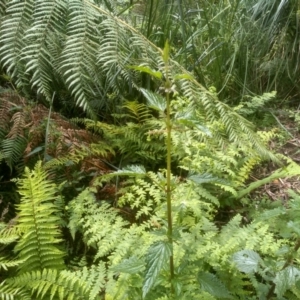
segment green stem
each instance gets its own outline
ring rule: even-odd
[[[171,245],[170,267],[170,274],[171,288],[173,294],[173,288],[174,268],[173,247],[173,239],[172,234],[173,236],[172,219],[172,209],[171,196],[172,192],[171,187],[171,135],[172,125],[170,115],[170,96],[169,92],[166,93],[167,109],[166,127],[167,129],[167,143],[166,141],[167,147],[167,171],[166,178],[167,176],[166,188],[167,208],[168,230],[168,240]]]

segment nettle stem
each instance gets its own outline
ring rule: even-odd
[[[174,293],[173,281],[174,277],[174,268],[173,245],[173,238],[172,215],[172,195],[171,172],[171,149],[172,145],[171,136],[172,127],[171,112],[171,83],[168,77],[168,53],[169,47],[167,42],[164,51],[165,73],[166,80],[165,82],[166,104],[167,109],[166,116],[166,124],[167,136],[166,140],[167,152],[167,160],[166,183],[166,189],[167,211],[168,229],[167,233],[168,237],[168,241],[171,245],[170,266],[170,275],[171,293]]]
[[[167,176],[166,188],[167,208],[168,230],[168,240],[171,245],[170,267],[170,274],[171,286],[172,288],[172,283],[174,276],[174,268],[173,247],[173,237],[172,218],[172,204],[171,197],[172,195],[171,178],[171,135],[172,125],[170,115],[170,94],[168,93],[166,94],[167,108],[167,116],[166,120],[167,136],[167,171],[166,178]]]

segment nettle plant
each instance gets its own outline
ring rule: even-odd
[[[264,158],[275,158],[266,150],[262,141],[252,130],[250,124],[233,110],[218,101],[212,91],[196,90],[197,85],[192,76],[185,72],[177,74],[170,65],[168,42],[161,54],[160,68],[156,70],[146,66],[130,66],[134,71],[148,74],[161,83],[157,93],[144,89],[140,89],[157,118],[156,122],[150,115],[142,122],[156,125],[145,133],[145,142],[150,143],[160,137],[166,151],[166,167],[157,172],[145,170],[144,166],[132,165],[94,180],[94,186],[86,189],[67,204],[60,195],[63,184],[58,187],[47,179],[47,174],[39,162],[33,171],[26,170],[22,179],[17,180],[22,201],[17,208],[18,217],[8,224],[1,223],[0,234],[1,251],[0,266],[2,270],[0,290],[1,299],[161,299],[299,299],[298,251],[299,247],[297,224],[300,196],[292,194],[293,200],[285,207],[281,205],[270,211],[257,213],[249,223],[238,213],[226,225],[216,225],[215,219],[221,204],[219,195],[224,193],[233,198],[245,195],[244,183],[253,165]],[[96,195],[98,186],[111,179],[126,177],[129,185],[122,186],[116,208],[103,201],[97,201]],[[120,213],[125,213],[129,209],[135,212],[136,222],[128,222]],[[174,160],[187,176],[178,176],[171,166]],[[300,170],[293,166],[284,173],[296,174]],[[180,91],[190,91],[198,94],[199,100],[192,95]],[[280,216],[280,223],[277,227],[274,218]]]

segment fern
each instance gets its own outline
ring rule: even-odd
[[[89,291],[89,287],[80,277],[75,276],[77,274],[66,271],[59,272],[55,269],[46,269],[46,268],[41,271],[26,272],[20,275],[10,279],[8,279],[6,283],[11,286],[16,286],[21,287],[25,289],[32,290],[33,293],[36,294],[37,299],[75,299],[88,299]]]
[[[10,74],[17,79],[18,84],[22,86],[36,86],[40,92],[47,98],[55,92],[55,87],[51,82],[51,78],[60,85],[66,85],[69,91],[74,97],[75,103],[89,111],[92,116],[95,112],[94,108],[109,107],[109,100],[105,98],[108,91],[113,91],[117,99],[122,98],[118,95],[132,94],[132,90],[140,91],[145,86],[143,76],[136,67],[141,67],[145,70],[152,70],[146,76],[149,88],[152,81],[153,91],[158,90],[161,85],[157,77],[157,73],[171,79],[175,94],[186,98],[192,109],[197,109],[206,122],[221,121],[229,140],[241,145],[248,140],[252,145],[253,149],[263,156],[277,160],[274,156],[266,150],[258,137],[253,131],[251,123],[237,114],[233,109],[218,100],[215,94],[207,90],[186,70],[177,62],[171,58],[168,74],[164,74],[163,51],[155,45],[136,29],[122,19],[112,15],[109,11],[88,1],[83,2],[78,0],[69,3],[65,0],[48,1],[40,0],[23,3],[9,2],[6,11],[6,16],[1,25],[1,59]],[[28,73],[31,74],[31,83],[28,83]],[[48,22],[41,22],[42,18]]]
[[[17,288],[9,286],[4,280],[0,285],[0,298],[4,300],[20,300],[24,299],[25,300],[31,300],[32,298],[30,293],[22,290],[21,288]]]
[[[92,265],[89,269],[85,267],[81,270],[75,272],[77,277],[78,278],[88,286],[89,293],[88,298],[90,300],[99,299],[99,293],[100,293],[104,290],[106,282],[107,270],[104,262],[100,262],[98,265]],[[68,279],[71,276],[67,276]]]
[[[13,167],[17,167],[18,165],[17,164],[20,160],[23,155],[24,150],[25,152],[26,144],[27,144],[26,139],[20,136],[19,136],[15,138],[7,139],[3,140],[1,144],[3,158],[11,170],[12,172]],[[19,165],[19,169],[22,169],[22,165],[23,164]]]
[[[24,177],[18,181],[19,192],[22,197],[22,202],[17,206],[18,210],[18,223],[20,227],[24,228],[24,232],[15,249],[19,258],[25,261],[20,268],[21,273],[33,270],[41,270],[45,268],[54,268],[61,269],[64,267],[63,258],[64,253],[55,245],[61,242],[60,235],[57,225],[59,222],[58,209],[54,203],[56,190],[54,185],[46,180],[47,175],[42,169],[40,162],[31,173],[29,169],[25,169]]]
[[[71,201],[69,205],[70,217],[69,228],[74,239],[76,231],[82,232],[87,245],[97,250],[95,257],[97,259],[109,256],[124,238],[126,232],[125,227],[129,224],[116,214],[118,212],[105,203],[98,205],[92,192],[87,189],[80,194],[77,198]],[[99,225],[102,228],[99,232]]]
[[[97,50],[99,46],[99,39],[97,33],[97,25],[99,21],[98,17],[94,9],[89,6],[85,1],[72,1],[68,6],[67,38],[63,49],[59,59],[59,72],[62,74],[66,81],[67,85],[75,97],[77,105],[78,105],[91,112],[90,105],[90,101],[94,100],[93,90],[97,90],[95,85],[97,81],[101,82],[101,73],[96,64],[95,63]]]

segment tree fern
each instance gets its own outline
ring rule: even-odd
[[[55,199],[55,186],[46,180],[47,175],[41,168],[40,162],[31,173],[27,168],[25,171],[24,177],[18,181],[19,192],[22,197],[22,201],[18,206],[19,215],[18,220],[19,225],[25,230],[15,249],[19,258],[25,260],[20,269],[21,273],[33,270],[41,270],[45,268],[53,268],[60,269],[64,267],[63,258],[64,254],[59,248],[57,244],[61,242],[58,226],[59,220],[58,213],[58,209],[53,202]]]
[[[68,86],[72,93],[75,97],[77,105],[81,106],[85,109],[89,108],[89,102],[95,99],[96,86],[101,80],[101,71],[97,68],[96,59],[96,55],[99,44],[100,35],[97,31],[98,24],[100,23],[99,17],[96,13],[95,10],[84,1],[71,1],[68,6],[68,20],[66,33],[67,37],[65,44],[58,61],[59,65],[58,69],[65,79]],[[97,93],[101,92],[101,86],[98,85],[98,89]]]

